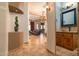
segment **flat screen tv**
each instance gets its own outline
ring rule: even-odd
[[[61,15],[62,19],[61,24],[63,26],[76,26],[76,9],[72,9],[64,12],[63,11]]]

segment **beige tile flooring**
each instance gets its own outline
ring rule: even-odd
[[[11,51],[9,51],[8,55],[11,56],[54,56],[54,54],[52,54],[49,52],[48,52],[46,48],[47,48],[47,38],[42,34],[39,36],[37,36],[31,35],[27,44],[26,42],[23,46]],[[56,47],[56,55],[59,56],[76,56],[77,54],[77,50],[71,51],[61,47],[57,46]]]
[[[77,49],[76,49],[72,51],[62,47],[58,46],[56,46],[56,54],[60,56],[77,56]]]
[[[14,50],[10,51],[9,51],[8,55],[11,56],[53,56],[53,54],[51,54],[51,53],[47,51],[46,46],[46,40],[47,40],[45,36],[42,35],[38,36],[31,35],[28,43],[23,45],[23,46]]]

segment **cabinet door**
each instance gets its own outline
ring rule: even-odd
[[[60,46],[63,46],[63,42],[61,38],[56,38],[56,44]]]
[[[62,33],[56,33],[56,44],[59,46],[63,46],[63,38],[62,40],[63,36],[62,38]]]
[[[63,46],[68,49],[73,50],[73,38],[72,37],[70,38],[64,38],[63,41]]]

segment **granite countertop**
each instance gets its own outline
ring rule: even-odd
[[[76,31],[57,31],[55,32],[59,32],[70,33],[79,33]]]

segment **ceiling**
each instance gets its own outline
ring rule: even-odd
[[[30,13],[32,13],[36,15],[40,15],[41,16],[43,11],[45,11],[44,5],[45,7],[46,3],[44,2],[33,2],[29,3],[29,9]]]
[[[35,20],[40,18],[42,15],[42,13],[45,17],[46,15],[46,11],[45,7],[46,3],[44,2],[30,2],[29,5],[29,15],[31,20]],[[44,15],[43,13],[44,11]]]

